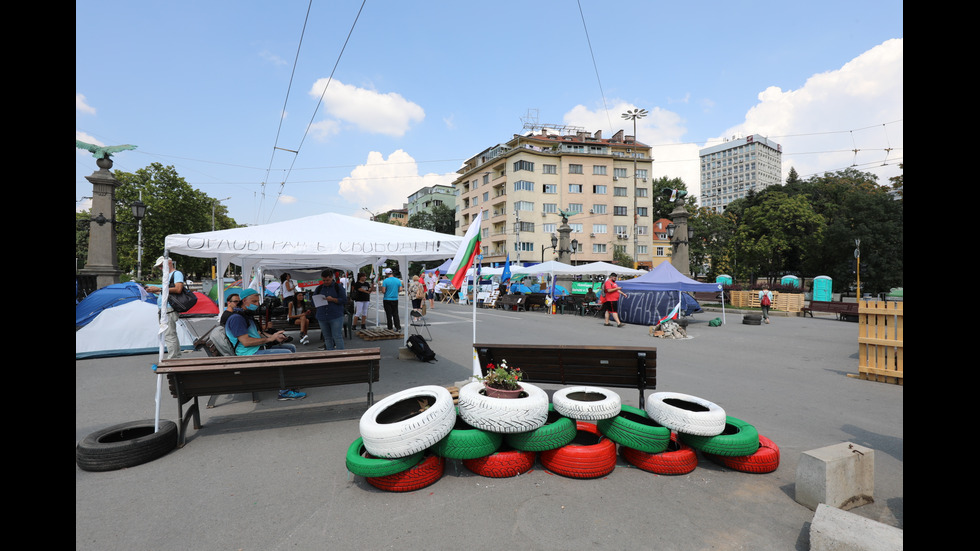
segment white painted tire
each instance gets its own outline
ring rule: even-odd
[[[659,392],[651,395],[646,402],[646,410],[650,418],[663,426],[680,433],[703,436],[713,436],[721,434],[725,430],[726,414],[724,410],[716,404],[698,397],[679,393],[667,392]]]
[[[373,456],[383,458],[396,458],[405,457],[422,451],[432,446],[449,434],[455,423],[456,415],[452,396],[446,388],[435,386],[420,386],[401,391],[385,398],[370,407],[360,419],[359,428],[365,449]]]
[[[555,410],[563,416],[582,421],[595,421],[613,418],[621,412],[621,398],[617,393],[603,388],[584,386],[575,386],[561,389],[555,392],[552,398]]]
[[[481,393],[485,386],[479,382],[472,382],[459,390],[458,405],[460,417],[472,426],[489,432],[500,433],[518,433],[531,431],[540,428],[548,421],[549,403],[547,394],[543,389],[530,384],[522,383],[523,390],[528,396],[515,399],[492,398]]]

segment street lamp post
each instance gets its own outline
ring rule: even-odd
[[[636,145],[637,141],[636,120],[645,117],[648,113],[647,109],[635,108],[622,114],[622,118],[633,121],[633,146],[632,150],[633,162],[633,173],[634,187],[633,191],[634,203],[634,207],[633,211],[634,221],[633,236],[634,234],[633,267],[635,270],[638,265],[638,235],[637,230],[638,226],[637,201],[637,156]]]
[[[145,216],[147,207],[142,201],[142,190],[139,194],[139,199],[132,204],[133,217],[137,220],[138,228],[138,243],[137,266],[137,281],[142,281],[142,274],[141,270],[142,264],[142,220]]]

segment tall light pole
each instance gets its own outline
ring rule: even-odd
[[[633,170],[634,188],[633,190],[634,204],[633,214],[634,218],[634,229],[633,227],[634,243],[633,268],[636,269],[638,265],[638,237],[637,233],[638,225],[637,202],[637,155],[636,146],[637,140],[636,123],[637,119],[644,118],[648,113],[647,109],[635,108],[622,114],[622,118],[633,121],[633,146],[632,150],[633,162]]]

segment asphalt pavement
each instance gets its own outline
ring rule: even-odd
[[[358,435],[358,421],[366,409],[367,384],[307,389],[307,400],[279,403],[272,392],[262,393],[259,404],[242,395],[220,397],[215,408],[202,411],[203,429],[190,432],[187,445],[159,459],[131,468],[106,472],[76,471],[76,549],[86,550],[469,549],[666,549],[670,550],[735,549],[808,549],[812,511],[794,501],[796,470],[801,452],[848,441],[875,449],[875,501],[850,512],[902,529],[904,522],[903,387],[847,377],[857,372],[857,324],[830,318],[773,317],[770,325],[742,325],[740,314],[729,311],[721,328],[707,325],[719,312],[698,313],[690,319],[688,340],[667,340],[651,337],[647,326],[604,327],[601,319],[572,315],[478,310],[475,335],[479,342],[657,346],[657,391],[681,392],[707,399],[754,426],[781,448],[781,466],[769,475],[731,471],[700,456],[698,467],[688,475],[660,476],[635,468],[620,457],[613,473],[597,479],[573,479],[548,472],[538,461],[531,471],[515,478],[486,478],[470,472],[458,461],[447,461],[445,475],[430,487],[407,493],[383,492],[345,470],[345,454]],[[76,443],[90,433],[115,424],[154,417],[157,378],[152,371],[155,355],[76,360]],[[466,379],[472,371],[473,314],[469,306],[439,304],[426,315],[437,361],[429,364],[397,358],[400,341],[348,341],[347,347],[381,347],[383,358],[374,400],[419,385],[449,386]],[[176,421],[177,407],[163,381],[162,417]],[[625,404],[638,406],[637,390],[616,389]],[[209,328],[212,322],[197,320],[194,328]],[[542,385],[550,394],[560,386]]]

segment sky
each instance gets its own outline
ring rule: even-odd
[[[880,184],[901,173],[903,158],[903,5],[902,1],[746,2],[690,2],[570,0],[471,2],[454,0],[196,1],[141,2],[104,0],[97,5],[76,1],[76,140],[105,146],[131,144],[138,148],[113,155],[114,169],[132,172],[156,162],[174,167],[189,184],[221,202],[239,224],[263,224],[329,212],[362,217],[402,207],[409,195],[425,186],[452,183],[465,160],[526,130],[526,123],[575,126],[607,137],[633,126],[620,115],[637,107],[650,113],[637,122],[637,140],[653,146],[653,177],[681,178],[694,195],[700,196],[698,150],[736,136],[763,135],[782,145],[784,179],[792,166],[802,178],[852,167],[878,176]],[[93,189],[85,177],[97,170],[92,153],[76,148],[76,211],[88,208]]]

